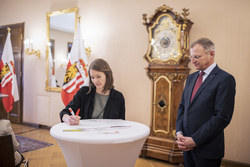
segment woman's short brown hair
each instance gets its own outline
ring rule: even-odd
[[[115,86],[113,86],[114,81],[112,71],[109,65],[105,60],[99,58],[97,59],[96,59],[90,64],[88,72],[89,78],[89,92],[91,92],[91,89],[94,88],[95,88],[95,86],[92,81],[91,78],[90,74],[90,70],[94,70],[96,71],[103,72],[105,74],[106,78],[106,82],[104,86],[103,92],[107,92],[106,91],[111,89]]]

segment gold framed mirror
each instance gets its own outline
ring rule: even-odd
[[[47,13],[47,34],[46,57],[46,63],[47,61],[46,69],[47,77],[46,82],[46,86],[45,91],[52,91],[61,92],[61,88],[63,84],[64,78],[65,73],[68,61],[68,58],[76,29],[77,28],[78,8],[69,8],[71,9],[60,10]]]

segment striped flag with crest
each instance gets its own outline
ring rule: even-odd
[[[82,38],[81,30],[80,26],[80,22],[79,20],[77,28],[77,32],[74,39],[70,53],[70,56],[67,67],[62,88],[61,97],[63,102],[65,106],[72,100],[75,94],[82,86],[87,85],[88,85],[87,80],[88,73],[87,72],[87,67],[88,61],[85,49],[84,42]]]
[[[9,113],[13,108],[13,103],[19,100],[19,96],[18,91],[16,76],[14,62],[12,47],[11,40],[10,35],[11,37],[10,30],[9,28],[6,40],[4,47],[2,56],[0,64],[0,91],[3,95],[4,94],[8,95],[8,97],[4,97],[2,100],[4,107],[7,113]]]

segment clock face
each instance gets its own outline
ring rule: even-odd
[[[160,41],[160,46],[165,49],[168,48],[171,42],[170,38],[166,36],[164,37],[162,37]]]
[[[180,28],[175,24],[171,18],[167,16],[163,16],[163,17],[159,19],[159,24],[154,27],[156,28],[152,29],[152,37],[151,41],[152,51],[151,58],[153,59],[157,59],[163,61],[170,60],[170,59],[174,60],[179,59],[177,58],[181,56],[180,47],[180,45],[178,41]]]

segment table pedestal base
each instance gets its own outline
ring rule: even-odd
[[[132,142],[121,143],[109,144],[94,144],[74,143],[60,140],[56,139],[64,155],[68,167],[102,167],[100,166],[109,167],[132,167],[134,166],[143,145],[146,139],[146,137]]]

